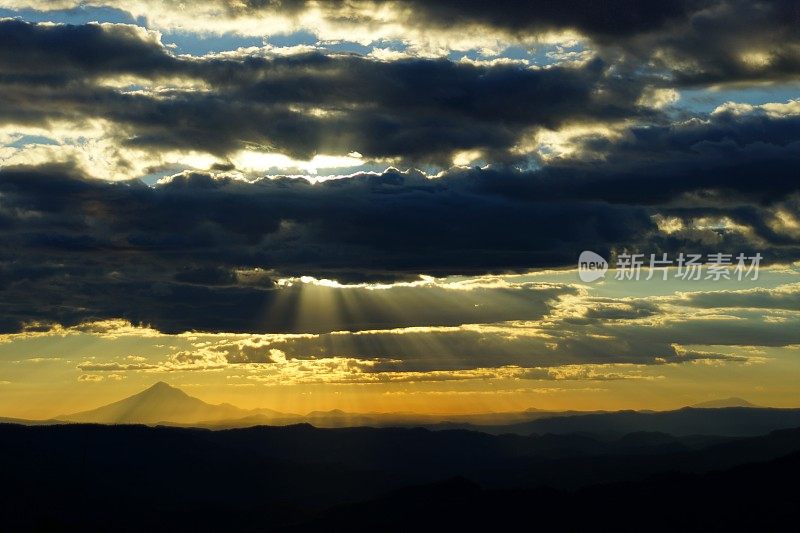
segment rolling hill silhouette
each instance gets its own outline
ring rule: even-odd
[[[522,434],[569,434],[580,433],[616,437],[635,432],[659,432],[677,436],[700,435],[754,436],[780,429],[786,429],[800,426],[800,409],[758,408],[741,407],[701,408],[686,407],[678,410],[654,412],[624,411],[601,413],[577,414],[570,416],[553,416],[522,423],[481,428],[479,429],[495,434],[511,433]]]
[[[641,480],[591,485],[572,491],[543,488],[488,489],[466,478],[458,477],[436,483],[402,488],[368,501],[335,506],[289,526],[286,531],[407,531],[417,529],[422,521],[429,529],[467,531],[517,530],[521,523],[535,522],[538,529],[568,531],[782,531],[797,520],[795,494],[784,488],[793,484],[800,471],[800,453],[795,452],[784,457],[701,474],[666,473]]]
[[[166,427],[85,425],[27,426],[0,423],[0,527],[4,530],[158,531],[353,530],[408,530],[412,524],[461,524],[473,531],[476,517],[487,526],[494,520],[529,520],[573,530],[564,520],[585,520],[580,529],[649,530],[658,525],[648,521],[662,513],[671,520],[683,521],[689,512],[713,521],[714,530],[748,519],[753,526],[796,513],[790,482],[799,474],[800,428],[749,438],[682,439],[663,435],[635,434],[610,442],[579,435],[499,436],[462,430],[440,431],[404,428],[317,429],[307,424],[214,431]],[[690,522],[672,524],[680,530],[709,529]],[[729,510],[753,512],[747,516],[723,513]],[[714,513],[702,513],[712,504]]]

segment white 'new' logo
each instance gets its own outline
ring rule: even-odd
[[[593,282],[599,279],[603,278],[608,269],[608,262],[600,255],[588,250],[581,253],[578,260],[578,274],[581,281],[588,283]]]

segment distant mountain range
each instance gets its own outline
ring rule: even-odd
[[[444,416],[424,415],[413,413],[386,413],[370,414],[350,413],[339,410],[314,411],[305,415],[286,413],[268,409],[244,409],[228,404],[213,405],[188,395],[183,391],[164,382],[158,382],[146,390],[124,399],[95,409],[76,413],[59,415],[52,421],[111,424],[177,425],[220,429],[261,425],[288,425],[300,423],[309,423],[318,427],[335,427],[409,425],[433,425],[445,420],[455,423],[470,425],[506,424],[529,421],[541,417],[562,414],[532,409],[524,412]],[[17,419],[7,419],[8,422],[24,422]]]
[[[280,412],[268,409],[244,409],[228,404],[209,404],[163,382],[159,382],[140,393],[92,410],[58,416],[50,422],[165,425],[225,429],[265,425],[280,426],[305,423],[318,427],[355,427],[360,426],[383,427],[424,427],[437,430],[452,429],[470,429],[492,434],[588,434],[610,438],[638,432],[664,433],[677,436],[700,435],[753,436],[776,430],[800,426],[800,409],[779,409],[758,407],[740,398],[730,398],[705,402],[674,411],[556,412],[531,409],[522,412],[443,416],[402,413],[363,414],[340,411],[315,411],[304,415]],[[12,423],[42,424],[47,421],[26,421],[15,419],[0,419]]]

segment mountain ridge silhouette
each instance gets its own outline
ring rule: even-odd
[[[55,417],[54,422],[163,425],[209,428],[217,430],[261,426],[282,426],[305,423],[318,427],[424,427],[437,430],[463,429],[498,435],[508,433],[520,435],[541,434],[584,434],[614,438],[631,433],[663,433],[682,436],[701,435],[752,436],[775,430],[800,426],[800,409],[786,409],[758,407],[740,398],[728,398],[667,411],[633,410],[609,411],[546,411],[531,409],[515,413],[497,413],[470,415],[422,415],[410,413],[351,413],[336,409],[325,411],[312,411],[304,415],[285,413],[265,408],[245,409],[226,403],[210,404],[160,380],[146,389],[123,399],[93,409]]]

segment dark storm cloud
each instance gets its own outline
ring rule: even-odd
[[[582,202],[530,202],[473,192],[464,180],[430,180],[421,174],[390,171],[381,175],[364,175],[312,185],[304,180],[284,179],[247,182],[187,173],[153,189],[136,182],[114,183],[71,177],[62,170],[7,170],[0,172],[2,251],[6,329],[15,329],[24,321],[53,319],[73,323],[82,319],[120,316],[172,331],[190,329],[279,331],[293,328],[261,316],[274,296],[249,283],[224,286],[230,275],[219,270],[262,268],[275,271],[275,275],[313,275],[347,280],[413,277],[417,274],[474,273],[572,263],[574,247],[641,240],[652,223],[643,209]],[[377,319],[382,327],[408,323]],[[507,308],[526,316],[516,305],[506,302]],[[468,315],[453,313],[454,321]]]
[[[771,0],[767,1],[730,0],[710,3],[706,8],[695,13],[685,24],[671,27],[664,31],[643,35],[624,43],[627,52],[643,61],[651,57],[656,65],[672,73],[672,82],[680,86],[734,83],[754,83],[770,81],[795,81],[800,79],[800,3],[796,0]]]
[[[777,208],[789,206],[797,189],[798,145],[791,134],[794,117],[766,115],[755,110],[745,114],[717,113],[704,122],[651,131],[635,131],[611,148],[606,165],[596,166],[578,160],[527,172],[505,168],[455,169],[433,180],[417,172],[387,171],[313,184],[301,179],[261,179],[253,182],[202,173],[182,173],[152,188],[136,181],[114,183],[82,178],[66,167],[5,169],[0,174],[0,219],[4,330],[16,330],[26,322],[54,320],[65,323],[120,317],[168,331],[310,331],[367,327],[443,324],[531,317],[506,301],[507,313],[472,314],[449,308],[450,321],[420,313],[424,320],[385,316],[365,302],[353,307],[369,309],[373,318],[344,314],[339,321],[294,322],[300,293],[275,288],[274,277],[309,275],[346,281],[410,279],[421,273],[436,275],[518,271],[539,267],[572,266],[580,250],[591,249],[605,255],[622,248],[647,252],[761,252],[768,262],[800,258],[797,234],[779,232],[772,223]],[[751,229],[752,235],[720,230],[712,244],[657,232],[654,214],[686,217],[725,216]],[[650,316],[655,308],[608,306],[576,319],[580,323]]]
[[[21,82],[40,81],[44,83],[67,82],[93,76],[115,73],[146,73],[151,74],[173,68],[176,60],[164,53],[164,49],[153,34],[135,26],[127,25],[101,25],[96,23],[77,26],[34,24],[14,19],[0,19],[0,62],[5,81],[14,81],[15,74]]]
[[[86,252],[80,260],[95,260],[109,271],[127,268],[124,258],[133,257],[157,271],[169,272],[170,280],[217,286],[229,279],[233,268],[273,269],[282,275],[314,275],[347,281],[412,276],[419,273],[442,274],[519,270],[535,267],[571,265],[580,251],[589,248],[605,254],[615,248],[645,248],[647,252],[672,251],[687,247],[686,235],[657,234],[653,214],[681,217],[688,225],[694,217],[726,217],[752,230],[759,242],[749,242],[739,233],[721,233],[714,245],[736,251],[769,253],[769,260],[798,258],[797,236],[773,225],[777,207],[795,212],[796,170],[800,161],[798,116],[755,108],[747,110],[727,110],[672,126],[634,127],[618,141],[585,139],[584,144],[602,143],[606,156],[603,165],[580,159],[587,146],[580,146],[576,158],[527,172],[506,168],[453,169],[434,181],[417,172],[403,173],[393,170],[312,185],[304,180],[282,179],[250,182],[200,173],[184,173],[152,189],[136,181],[113,183],[83,179],[67,168],[7,169],[0,174],[0,225],[7,250],[25,251],[22,259],[40,269],[44,263],[28,260],[27,254],[64,254]],[[140,276],[150,279],[146,267]]]
[[[119,147],[137,146],[156,153],[175,148],[206,151],[220,157],[219,168],[234,170],[224,158],[244,147],[308,158],[318,153],[341,154],[356,150],[368,157],[392,157],[404,162],[449,162],[455,150],[484,149],[489,160],[507,162],[521,135],[539,127],[556,128],[567,123],[639,118],[619,139],[593,135],[576,142],[574,155],[524,172],[502,164],[482,169],[452,169],[433,181],[419,172],[386,171],[316,184],[285,178],[250,182],[200,172],[182,173],[152,188],[136,180],[116,183],[87,179],[74,167],[4,168],[0,178],[0,330],[13,332],[34,321],[74,324],[93,319],[124,318],[169,332],[188,330],[274,332],[485,322],[539,317],[553,293],[500,291],[487,300],[464,298],[449,304],[444,292],[426,306],[407,302],[414,314],[399,315],[381,307],[379,296],[335,302],[345,294],[330,291],[337,309],[351,309],[334,320],[306,308],[300,316],[303,290],[275,286],[277,277],[308,275],[348,282],[409,280],[421,273],[435,275],[522,271],[532,268],[572,266],[581,250],[591,249],[605,256],[615,250],[703,252],[707,242],[694,242],[687,233],[659,234],[654,215],[679,217],[686,224],[699,217],[728,217],[751,233],[718,232],[711,251],[762,252],[769,261],[798,259],[798,235],[774,222],[778,208],[796,213],[800,148],[798,113],[783,109],[729,107],[675,124],[636,103],[650,84],[719,82],[792,75],[796,28],[789,3],[768,3],[751,15],[758,39],[745,41],[742,28],[718,23],[748,11],[744,3],[730,2],[698,12],[696,3],[622,3],[618,19],[595,15],[588,3],[542,4],[540,10],[522,9],[512,18],[512,3],[468,3],[452,21],[460,23],[479,16],[484,23],[516,31],[540,27],[579,28],[603,45],[602,57],[579,66],[533,69],[512,65],[484,66],[423,58],[385,62],[358,56],[309,53],[286,57],[209,57],[200,59],[173,56],[150,35],[130,26],[52,26],[0,20],[0,95],[0,123],[44,127],[59,118],[75,123],[98,117],[112,122]],[[656,308],[607,306],[578,318],[582,325],[651,316]],[[690,68],[671,63],[672,79],[646,77],[638,67],[671,56],[697,61]],[[444,22],[457,3],[405,4]],[[721,54],[739,61],[762,46],[771,56],[751,56],[747,72],[737,70]],[[677,38],[708,30],[708,48]],[[627,49],[641,50],[621,63],[612,63],[612,48]],[[646,353],[669,358],[668,338],[660,349]],[[782,13],[771,36],[763,28]],[[130,75],[132,87],[118,87]]]
[[[398,4],[408,8],[409,24],[428,24],[443,30],[460,26],[476,25],[509,32],[519,37],[550,30],[573,30],[591,39],[608,60],[622,51],[634,68],[650,64],[671,73],[674,82],[680,85],[697,85],[717,83],[797,80],[800,75],[800,4],[795,0],[671,0],[660,2],[645,2],[633,0],[615,0],[599,2],[591,0],[544,1],[502,0],[494,2],[447,0],[405,0]]]
[[[312,11],[326,21],[337,24],[346,40],[349,26],[360,43],[365,38],[358,30],[393,25],[410,29],[407,37],[413,46],[415,35],[436,42],[451,37],[462,38],[471,32],[511,44],[517,39],[534,41],[544,33],[567,31],[574,32],[588,39],[588,45],[608,64],[616,64],[617,73],[626,72],[638,77],[647,71],[665,76],[661,83],[682,86],[734,83],[751,83],[798,80],[800,73],[800,4],[795,0],[673,0],[663,2],[570,0],[556,1],[501,0],[495,2],[447,0],[347,0],[272,2],[252,1],[203,0],[188,7],[183,2],[158,2],[157,7],[172,14],[183,29],[208,30],[203,24],[203,17],[225,18],[234,23],[238,19],[246,20],[242,31],[251,31],[257,20],[274,15],[296,16]],[[118,43],[110,43],[108,54],[101,52],[102,46],[92,47],[82,57],[104,56],[109,59],[117,51],[124,57],[131,49],[118,49]],[[39,40],[45,46],[64,44],[52,58],[70,59],[72,42]],[[72,31],[87,43],[108,44],[95,30]],[[139,54],[138,65],[147,70],[143,63],[166,61],[150,57],[156,50],[146,45]],[[125,4],[109,0],[109,4],[125,10]],[[107,68],[116,69],[115,60],[109,60]],[[25,37],[24,32],[17,29],[16,36]],[[318,30],[299,26],[293,29]]]
[[[355,150],[368,157],[399,157],[406,161],[428,161],[449,164],[453,151],[478,148],[504,158],[523,132],[534,127],[555,127],[569,120],[612,119],[646,113],[629,103],[640,88],[635,84],[624,87],[618,82],[604,79],[604,65],[598,61],[581,68],[558,68],[540,71],[514,66],[483,67],[440,60],[409,59],[385,63],[356,56],[330,56],[314,53],[297,57],[249,60],[231,79],[219,64],[209,64],[205,75],[214,80],[215,93],[208,95],[175,92],[167,101],[154,101],[146,96],[128,100],[123,110],[109,113],[115,120],[131,126],[136,132],[135,145],[197,147],[221,155],[251,143],[270,146],[275,150],[308,159],[316,153],[347,153]],[[593,91],[602,86],[612,93],[598,98]],[[322,110],[323,114],[304,112],[304,107]]]
[[[514,194],[526,189],[532,194],[538,194],[543,187],[556,191],[559,196],[588,199],[601,199],[611,202],[645,204],[667,204],[689,191],[699,192],[724,191],[725,195],[708,197],[708,203],[718,208],[739,201],[762,203],[770,203],[795,191],[800,187],[795,172],[800,160],[800,115],[797,110],[772,113],[757,107],[740,110],[723,108],[711,114],[672,124],[634,126],[620,139],[615,141],[600,137],[586,139],[578,143],[580,148],[571,160],[551,163],[541,174],[543,181],[532,180],[520,185]],[[603,153],[603,165],[590,158],[587,162],[580,162],[583,154],[592,154]]]
[[[479,25],[506,30],[521,34],[557,29],[562,30],[574,29],[583,34],[602,39],[621,37],[657,30],[671,24],[684,23],[698,10],[714,3],[708,0],[672,0],[661,2],[642,2],[634,0],[613,0],[601,2],[590,0],[542,0],[536,1],[514,0],[501,0],[488,3],[477,0],[400,0],[400,2],[380,1],[374,3],[406,7],[424,21],[442,27],[451,27],[455,25]],[[419,17],[419,13],[425,13],[425,17]]]
[[[6,233],[30,249],[138,252],[190,259],[222,261],[230,265],[267,267],[298,274],[352,269],[367,272],[466,273],[571,263],[575,246],[640,240],[654,227],[645,208],[565,199],[554,204],[550,198],[514,198],[510,195],[486,193],[494,179],[523,180],[525,175],[515,171],[479,171],[432,180],[419,173],[390,170],[383,174],[367,174],[311,185],[308,181],[288,178],[250,182],[198,173],[185,173],[151,189],[137,182],[111,183],[76,178],[56,172],[6,169],[1,175]]]
[[[590,0],[541,1],[505,0],[486,2],[479,0],[427,0],[355,1],[334,0],[313,4],[327,8],[327,17],[342,23],[380,23],[370,17],[372,12],[379,12],[385,17],[387,11],[369,10],[368,6],[389,7],[397,19],[418,30],[425,27],[430,33],[459,32],[478,27],[487,34],[497,32],[521,39],[546,32],[571,30],[591,40],[605,58],[619,58],[622,51],[633,68],[648,65],[670,72],[675,83],[690,85],[716,83],[797,80],[800,72],[800,4],[795,0],[671,0],[660,2],[629,0],[594,1]],[[297,14],[310,6],[309,2],[272,3],[273,2],[224,2],[231,17],[245,16],[271,10]],[[353,6],[363,8],[356,16],[343,8]]]
[[[173,148],[203,150],[223,158],[236,150],[255,146],[309,160],[316,153],[341,154],[357,151],[368,157],[392,157],[411,162],[449,163],[454,151],[479,148],[502,160],[524,132],[536,127],[554,128],[570,120],[609,120],[650,114],[634,104],[643,86],[633,80],[606,75],[606,65],[598,60],[579,67],[558,67],[536,70],[515,65],[478,66],[441,60],[409,59],[387,62],[352,55],[327,55],[315,52],[294,56],[190,59],[172,56],[147,34],[129,26],[43,26],[8,20],[0,22],[4,51],[0,55],[0,87],[15,104],[0,111],[0,121],[39,124],[55,119],[103,118],[121,126],[119,143],[158,151]],[[106,81],[121,74],[162,81],[167,86],[157,93],[124,91],[107,85]],[[207,84],[211,90],[169,87],[169,77]]]
[[[69,324],[91,319],[124,318],[168,331],[303,331],[459,323],[531,317],[506,301],[508,313],[465,313],[450,307],[437,318],[418,312],[424,320],[381,315],[380,308],[361,303],[373,318],[345,314],[333,322],[322,317],[302,323],[294,322],[300,293],[275,287],[275,277],[310,275],[347,282],[413,279],[420,273],[435,275],[520,271],[538,267],[572,266],[581,250],[592,249],[604,255],[623,248],[645,252],[761,252],[767,262],[799,258],[798,235],[774,225],[777,209],[796,211],[798,151],[797,116],[757,108],[719,111],[705,118],[667,127],[636,128],[605,148],[608,156],[602,166],[576,159],[525,172],[508,168],[454,169],[433,180],[418,172],[389,171],[312,184],[302,179],[262,179],[251,182],[203,173],[182,173],[152,188],[134,180],[116,183],[82,178],[70,167],[4,169],[0,174],[0,286],[4,290],[3,330],[16,330],[26,322],[53,320]],[[681,217],[687,225],[696,217],[726,217],[750,230],[745,234],[719,229],[708,242],[685,233],[668,235],[657,231],[655,215]],[[649,316],[656,309],[632,305],[601,307],[574,319],[575,324]],[[269,314],[283,305],[286,312]]]
[[[211,4],[219,4],[225,7],[230,16],[239,17],[269,11],[297,14],[313,6],[325,9],[329,18],[345,22],[352,12],[343,9],[350,7],[363,8],[355,17],[363,22],[370,20],[371,14],[366,8],[383,9],[380,13],[386,16],[385,7],[396,11],[398,18],[417,25],[438,27],[444,29],[462,26],[479,26],[522,34],[545,31],[574,29],[586,35],[605,38],[625,36],[661,29],[669,24],[684,23],[701,8],[716,4],[711,0],[672,0],[661,2],[642,2],[634,0],[608,0],[601,2],[590,0],[500,0],[489,2],[474,0],[329,0],[318,1],[296,0],[279,3],[261,0],[229,1],[211,0]]]
[[[50,240],[41,248],[20,254],[4,247],[0,267],[0,328],[5,332],[18,330],[30,324],[39,330],[53,324],[71,326],[94,320],[122,318],[136,324],[150,325],[164,333],[178,333],[191,330],[251,333],[298,333],[361,329],[378,329],[435,325],[446,326],[514,320],[534,320],[545,316],[557,296],[576,293],[570,286],[529,284],[512,288],[474,288],[468,291],[431,286],[376,289],[353,287],[342,289],[295,282],[292,286],[277,286],[274,282],[253,284],[249,273],[214,267],[184,267],[180,256],[197,254],[200,250],[125,250],[100,247],[78,251],[64,248],[61,239]],[[225,263],[227,259],[217,256],[213,263]],[[227,248],[227,253],[236,253],[235,246]]]
[[[172,149],[205,151],[219,157],[221,166],[232,153],[245,148],[283,153],[304,160],[319,153],[342,154],[356,151],[369,158],[393,158],[404,164],[449,164],[454,153],[469,149],[481,149],[486,160],[511,162],[519,157],[510,151],[524,135],[538,128],[556,129],[571,122],[602,122],[633,118],[656,121],[657,127],[633,130],[654,148],[671,153],[672,146],[656,146],[656,136],[667,129],[664,118],[637,103],[650,87],[672,83],[643,73],[640,67],[650,56],[617,61],[611,54],[579,66],[534,69],[513,65],[482,66],[442,60],[408,59],[386,62],[353,55],[331,55],[315,52],[285,57],[217,57],[200,59],[174,56],[158,43],[156,35],[127,25],[37,25],[14,20],[0,21],[0,88],[11,105],[0,107],[0,122],[40,126],[57,119],[80,123],[87,119],[102,119],[116,123],[115,140],[120,146],[139,147],[155,154]],[[119,76],[133,76],[129,83],[162,84],[158,91],[131,91],[108,83]],[[675,70],[674,83],[696,83],[690,80],[708,74],[698,65]],[[742,66],[756,79],[764,68],[779,68],[781,61]],[[697,133],[710,135],[709,143],[719,143],[724,132],[698,126]],[[720,57],[706,62],[727,71],[717,77],[737,77]],[[757,12],[761,18],[788,7],[771,4]],[[760,50],[737,50],[730,54],[757,58]],[[720,11],[727,17],[743,8],[737,4]],[[657,49],[650,41],[635,44],[637,50]],[[601,138],[591,147],[600,154],[606,149]],[[690,49],[713,49],[712,43],[691,45]],[[759,45],[777,58],[776,46]],[[736,135],[747,134],[738,123]],[[205,90],[184,84],[205,84]],[[683,135],[691,135],[691,128],[682,128]],[[732,25],[719,23],[721,32]]]

